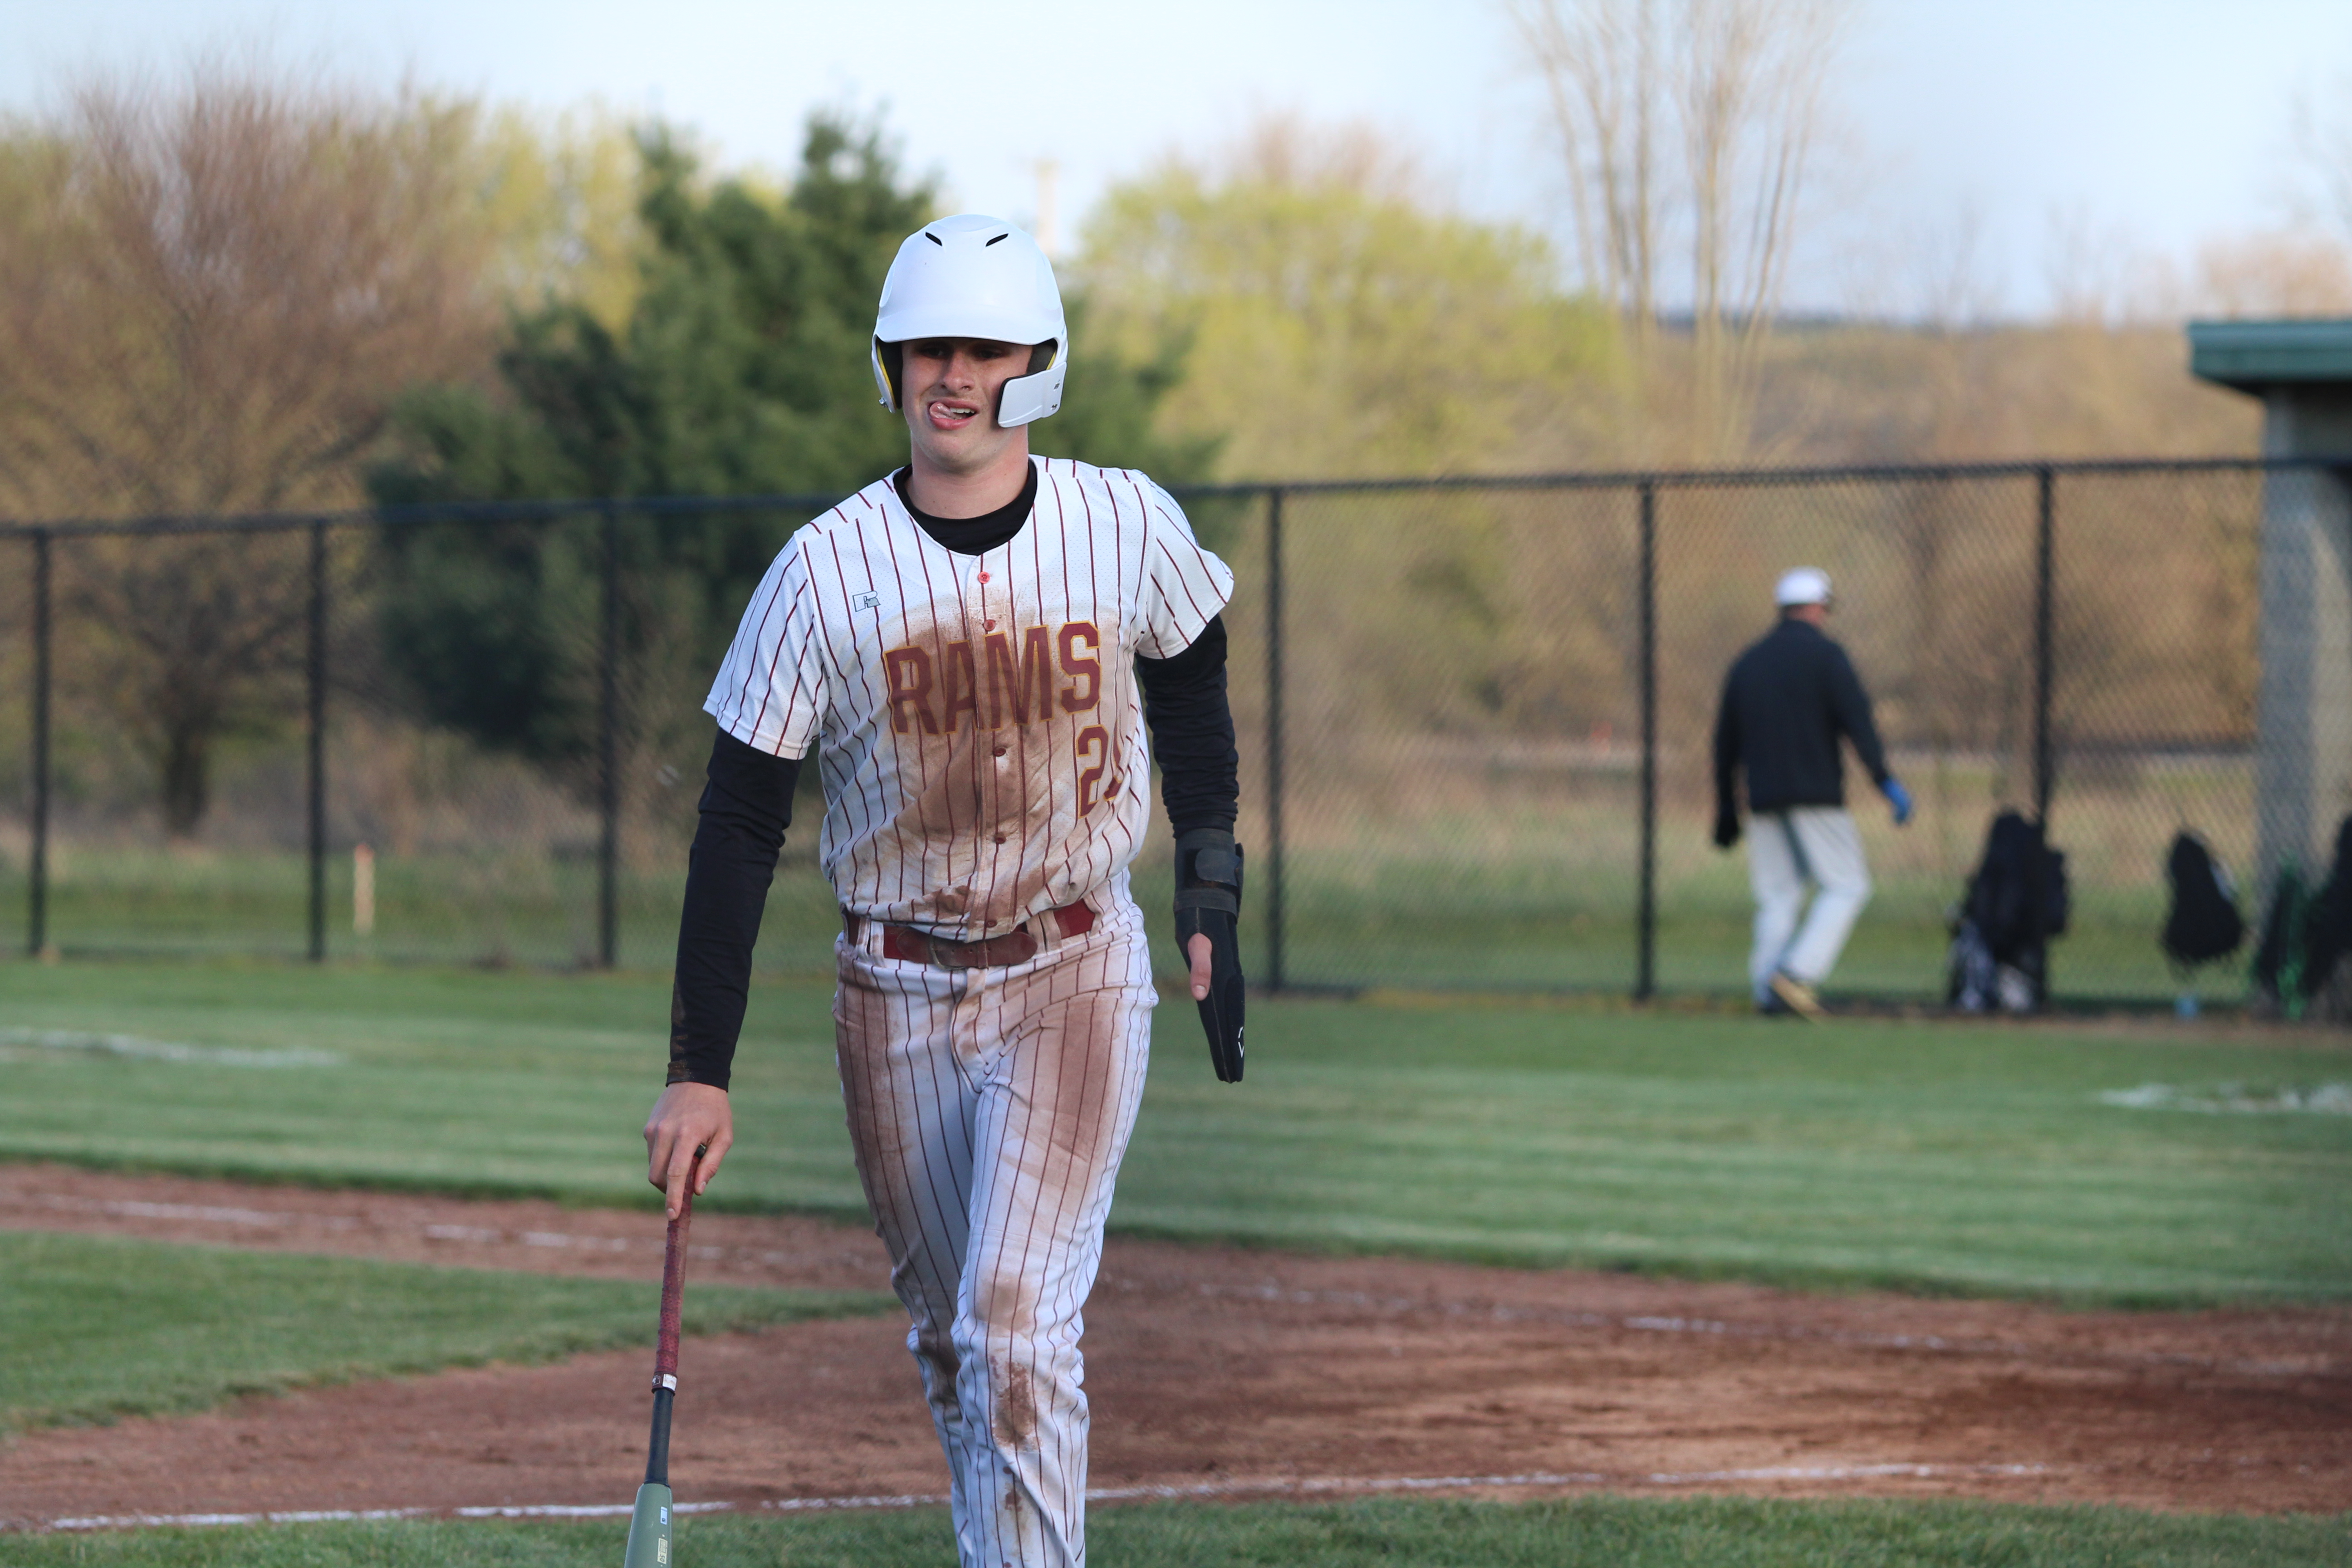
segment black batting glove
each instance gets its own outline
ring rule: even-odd
[[[1213,1065],[1220,1082],[1238,1082],[1243,1079],[1244,984],[1239,956],[1237,928],[1243,877],[1243,851],[1229,830],[1198,829],[1180,835],[1176,842],[1175,930],[1180,959],[1188,974],[1191,967],[1190,939],[1195,934],[1207,935],[1213,946],[1209,994],[1197,1003],[1211,1049]]]
[[[1736,808],[1727,806],[1717,812],[1712,836],[1713,843],[1719,848],[1727,850],[1737,844],[1741,835],[1741,826]]]

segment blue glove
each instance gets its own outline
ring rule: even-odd
[[[1899,827],[1907,825],[1914,812],[1914,799],[1899,780],[1890,775],[1882,786],[1882,791],[1891,806],[1894,824]]]

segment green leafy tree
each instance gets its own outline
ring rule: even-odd
[[[1553,257],[1537,236],[1452,213],[1401,153],[1367,130],[1325,129],[1278,117],[1260,122],[1213,163],[1171,162],[1109,193],[1087,227],[1083,275],[1107,323],[1145,343],[1181,331],[1192,343],[1184,375],[1160,410],[1171,432],[1233,431],[1223,455],[1233,476],[1270,479],[1405,476],[1510,468],[1618,373],[1616,326],[1592,300],[1561,294]],[[1294,624],[1315,628],[1286,655],[1302,712],[1387,712],[1402,723],[1439,732],[1588,725],[1599,717],[1587,693],[1616,689],[1605,620],[1581,612],[1582,584],[1621,581],[1599,535],[1579,542],[1580,570],[1556,584],[1538,570],[1552,544],[1528,531],[1526,509],[1495,498],[1460,498],[1433,508],[1427,497],[1355,495],[1295,502],[1286,516],[1297,570],[1289,591]]]
[[[1614,325],[1591,300],[1560,294],[1549,248],[1528,232],[1465,219],[1429,199],[1407,162],[1368,132],[1324,132],[1278,118],[1260,123],[1216,166],[1172,162],[1109,193],[1088,226],[1081,272],[1108,329],[1136,350],[1181,333],[1192,344],[1186,373],[1161,408],[1165,429],[1179,435],[1232,435],[1221,451],[1235,477],[1289,479],[1447,472],[1508,463],[1527,432],[1557,421],[1563,401],[1615,363]]]
[[[798,173],[781,196],[743,177],[707,181],[680,141],[659,126],[640,133],[642,279],[625,325],[611,329],[582,300],[554,302],[513,321],[492,388],[440,384],[415,391],[400,407],[394,453],[370,476],[379,503],[528,499],[773,494],[829,498],[849,492],[904,462],[907,436],[898,416],[878,407],[867,363],[875,302],[898,242],[937,209],[933,187],[902,174],[878,129],[821,113],[810,121]],[[587,516],[557,523],[451,524],[387,530],[383,620],[386,655],[436,721],[545,763],[584,757],[593,744],[601,521]],[[620,509],[628,663],[646,679],[707,678],[761,574],[803,512],[657,517]],[[1214,444],[1154,435],[1156,405],[1181,371],[1178,341],[1168,335],[1125,357],[1087,351],[1083,300],[1073,300],[1073,363],[1064,410],[1036,432],[1040,451],[1143,468],[1171,483],[1205,476]]]

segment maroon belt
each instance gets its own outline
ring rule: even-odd
[[[1092,930],[1097,913],[1083,901],[1053,909],[1000,936],[963,942],[939,937],[909,926],[886,923],[882,928],[882,953],[885,958],[947,968],[1006,967],[1028,962],[1040,949],[1040,938],[1032,926],[1049,920],[1062,939],[1075,938]],[[864,917],[844,910],[845,930],[852,943],[860,940],[865,923]]]

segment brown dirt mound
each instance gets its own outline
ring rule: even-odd
[[[2248,1511],[2352,1509],[2352,1310],[2320,1310],[2147,1314],[2062,1312],[2011,1303],[1795,1294],[1747,1287],[1113,1240],[1087,1319],[1096,1488],[1251,1489],[1434,1478],[1552,1478],[1464,1490],[1682,1489],[1793,1495],[1939,1495]],[[488,1368],[248,1400],[201,1415],[22,1434],[0,1448],[0,1519],[625,1502],[642,1468],[647,1357],[635,1351],[531,1368]],[[946,1478],[896,1320],[817,1323],[691,1342],[685,1354],[673,1467],[681,1499],[734,1501],[942,1492]],[[653,1279],[662,1258],[658,1216],[524,1202],[471,1202],[0,1165],[0,1227],[101,1231],[188,1242]],[[870,1234],[803,1218],[707,1215],[697,1219],[692,1279],[828,1288],[883,1288],[883,1258]]]

